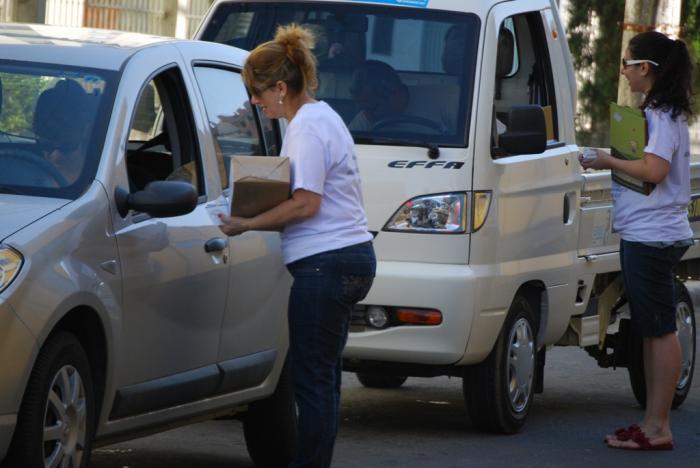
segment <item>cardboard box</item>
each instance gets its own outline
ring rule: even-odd
[[[278,205],[290,197],[290,165],[288,157],[252,156],[232,156],[231,161],[231,184],[232,188],[231,215],[248,218],[253,217]]]

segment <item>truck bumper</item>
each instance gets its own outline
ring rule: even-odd
[[[442,324],[433,326],[421,325],[402,325],[379,330],[367,327],[359,331],[351,331],[344,354],[344,358],[437,365],[449,365],[459,362],[464,355],[473,320],[473,307],[476,290],[476,276],[468,265],[455,265],[381,261],[377,264],[377,273],[370,293],[362,304],[395,307],[407,307],[437,309],[442,313]]]

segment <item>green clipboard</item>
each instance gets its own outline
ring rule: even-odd
[[[640,159],[644,157],[644,152],[648,139],[648,129],[646,119],[643,111],[637,108],[622,106],[615,103],[610,103],[610,131],[611,153],[615,158],[630,160]],[[634,191],[647,195],[655,188],[654,184],[634,178],[620,171],[612,170],[612,177],[614,181]]]

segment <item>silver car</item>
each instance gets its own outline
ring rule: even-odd
[[[228,161],[233,154],[277,155],[280,129],[250,106],[239,72],[246,52],[227,46],[108,31],[0,24],[0,376],[0,456],[4,467],[87,467],[93,443],[104,444],[241,409],[249,452],[258,466],[286,466],[293,449],[296,419],[285,363],[287,344],[286,304],[290,281],[281,259],[279,234],[253,231],[229,240],[218,230],[216,214],[227,209],[230,195]]]

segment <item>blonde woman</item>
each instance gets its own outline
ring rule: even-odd
[[[312,53],[313,37],[309,31],[296,25],[279,27],[274,40],[260,45],[251,52],[244,66],[243,78],[251,94],[251,103],[258,106],[268,118],[285,118],[288,123],[281,154],[290,158],[292,174],[292,197],[278,206],[253,218],[222,217],[222,231],[231,236],[247,231],[283,226],[282,247],[284,260],[294,280],[290,293],[288,317],[290,340],[289,358],[299,413],[298,453],[292,467],[330,467],[339,418],[341,375],[341,355],[347,339],[349,322],[354,305],[365,297],[374,279],[376,260],[362,202],[359,173],[352,137],[340,116],[329,105],[312,97],[317,86],[316,61]]]

